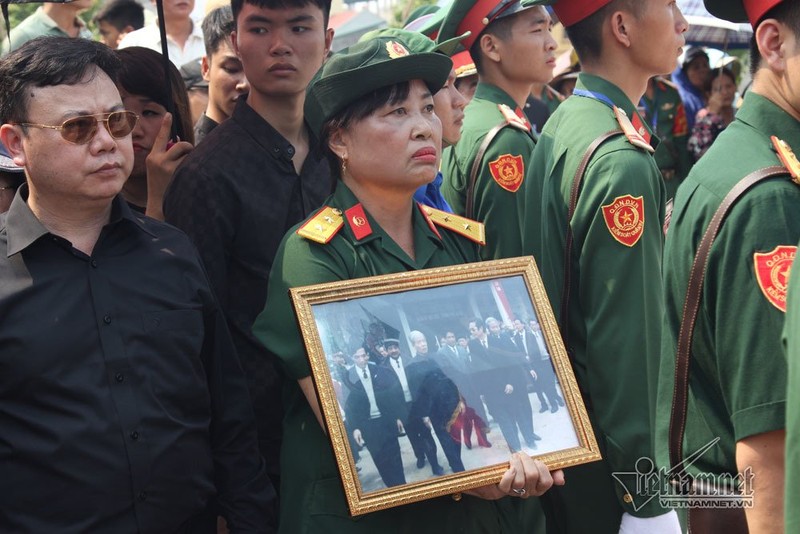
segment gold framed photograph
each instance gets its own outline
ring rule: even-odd
[[[328,434],[331,441],[351,514],[357,515],[496,483],[507,468],[511,453],[520,451],[541,460],[552,470],[600,460],[600,453],[564,346],[533,257],[524,257],[394,274],[293,288],[290,292],[310,362],[313,379]]]

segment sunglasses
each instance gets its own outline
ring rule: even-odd
[[[70,143],[79,145],[88,143],[94,138],[98,130],[98,123],[102,122],[111,136],[116,139],[123,138],[132,132],[138,121],[139,117],[132,111],[116,111],[115,112],[73,117],[65,121],[59,126],[29,123],[19,123],[20,126],[49,129],[60,131],[62,138]]]

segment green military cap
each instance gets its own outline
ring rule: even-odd
[[[405,22],[404,27],[416,20],[426,15],[433,14],[440,10],[440,6],[433,4],[421,6],[413,10]]]
[[[382,36],[394,37],[400,39],[405,39],[408,45],[409,50],[412,54],[429,53],[438,52],[447,56],[451,56],[460,46],[460,41],[468,35],[456,37],[440,43],[434,41],[423,33],[404,29],[392,28],[383,28],[368,32],[361,37],[358,42],[362,42]],[[413,39],[408,39],[409,34],[416,34]]]
[[[712,15],[722,19],[737,23],[750,22],[754,28],[769,10],[782,3],[785,0],[705,0],[704,2],[707,9]]]
[[[333,55],[323,66],[308,86],[304,110],[306,119],[314,132],[319,135],[325,122],[348,105],[375,90],[403,82],[419,79],[423,81],[433,93],[439,90],[445,83],[452,67],[452,61],[444,55],[432,51],[435,46],[429,39],[419,33],[396,30],[390,35],[377,35],[370,39],[358,43]],[[429,50],[421,52],[411,52],[418,50]]]
[[[512,15],[536,5],[549,5],[554,4],[556,0],[454,0],[445,15],[438,34],[438,39],[446,40],[469,31],[472,35],[462,40],[463,46],[467,49],[471,48],[482,32],[492,21]]]

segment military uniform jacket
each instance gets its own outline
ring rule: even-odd
[[[414,208],[413,219],[416,260],[412,260],[378,225],[367,211],[362,215],[371,230],[368,235],[357,238],[354,229],[364,228],[344,221],[341,228],[324,244],[299,236],[298,228],[328,224],[321,215],[315,215],[288,233],[280,246],[271,275],[266,307],[254,325],[254,333],[281,362],[288,379],[284,391],[284,437],[281,460],[282,474],[280,532],[295,534],[338,533],[392,534],[399,533],[519,533],[526,529],[526,501],[508,498],[497,501],[485,501],[465,495],[459,502],[449,496],[352,518],[349,513],[330,442],[315,417],[296,381],[312,374],[288,293],[290,287],[479,261],[477,244],[440,226],[432,227],[421,210]],[[340,181],[334,194],[326,200],[326,206],[338,210],[346,217],[350,208],[362,206],[351,191]]]
[[[657,165],[664,175],[667,192],[667,199],[673,199],[678,186],[688,173],[692,164],[687,145],[689,134],[686,113],[679,93],[676,87],[662,78],[658,77],[653,82],[653,96],[652,100],[645,95],[640,103],[644,111],[643,117],[660,141],[658,148],[654,155]]]
[[[565,340],[572,353],[572,363],[580,386],[588,401],[590,416],[609,471],[634,473],[638,458],[653,456],[650,402],[654,396],[663,308],[660,273],[663,241],[664,185],[652,155],[619,135],[602,144],[589,163],[571,226],[573,234],[569,337]],[[557,314],[561,306],[568,207],[574,174],[589,145],[604,133],[621,128],[611,107],[599,100],[573,95],[560,106],[543,129],[534,156],[530,175],[537,178],[542,200],[540,227],[530,217],[525,232],[538,232],[537,238],[526,239],[526,252],[535,254],[550,301]],[[636,110],[620,89],[601,78],[581,73],[576,88],[602,94],[633,118]],[[636,511],[622,486],[614,483],[618,503],[625,511],[641,517],[660,513],[656,500]]]
[[[785,466],[786,470],[784,503],[785,521],[785,532],[800,532],[800,509],[797,505],[800,500],[800,270],[796,269],[790,283],[788,295],[786,318],[784,329],[784,342],[788,366],[788,380],[786,410],[786,447]]]
[[[786,397],[786,361],[781,355],[781,334],[785,316],[787,279],[800,234],[800,187],[780,176],[757,184],[734,204],[710,252],[704,286],[692,343],[687,421],[683,448],[686,457],[719,436],[719,443],[699,458],[689,469],[689,473],[736,473],[735,442],[753,435],[784,428]],[[664,252],[665,316],[662,361],[659,377],[656,444],[659,465],[669,465],[668,434],[677,340],[691,266],[702,234],[724,197],[743,177],[758,169],[781,164],[769,136],[778,135],[796,151],[800,149],[800,123],[771,102],[752,92],[747,95],[735,120],[719,137],[705,156],[697,163],[678,192]]]
[[[531,130],[510,125],[499,132],[486,150],[475,181],[472,217],[486,225],[487,245],[481,252],[483,259],[497,259],[522,256],[521,234],[528,187],[525,176],[534,147],[534,138]],[[470,172],[477,153],[487,133],[495,126],[509,120],[501,111],[499,105],[505,105],[513,115],[517,105],[510,96],[494,85],[479,83],[474,97],[466,109],[461,139],[456,145],[445,150],[442,161],[443,184],[441,190],[443,195],[455,213],[465,215]]]

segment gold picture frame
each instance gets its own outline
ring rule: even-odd
[[[521,449],[554,470],[602,459],[547,296],[532,256],[415,271],[293,288],[290,292],[310,362],[315,387],[351,514],[355,516],[496,483],[507,469],[510,452]],[[469,353],[452,349],[452,337],[462,337],[471,328],[476,337],[466,343]],[[515,338],[501,332],[510,319]],[[533,419],[533,437],[525,421]],[[500,330],[499,336],[481,336]],[[472,429],[478,441],[471,444]],[[533,334],[538,323],[541,336]],[[439,447],[432,452],[430,442]]]

